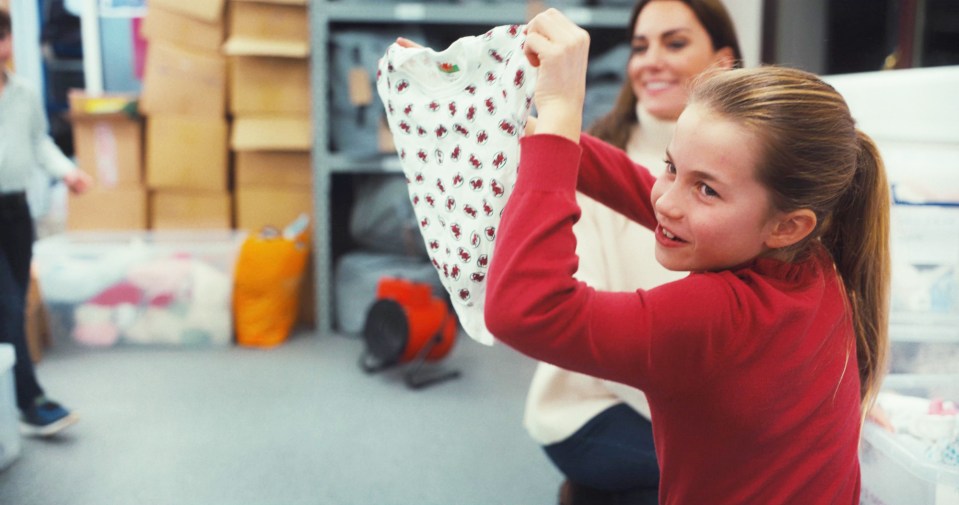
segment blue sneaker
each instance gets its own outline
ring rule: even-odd
[[[57,403],[42,396],[36,399],[34,405],[21,413],[21,433],[30,436],[50,437],[58,433],[65,428],[77,422],[79,417],[70,412]]]

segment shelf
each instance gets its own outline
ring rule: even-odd
[[[525,3],[495,4],[491,3],[482,3],[451,5],[418,3],[400,3],[389,6],[380,4],[347,2],[332,2],[325,4],[326,15],[330,22],[350,23],[405,24],[488,25],[492,26],[525,22],[529,13]],[[578,7],[570,6],[560,8],[572,21],[584,27],[607,28],[622,28],[624,21],[631,13],[629,8],[594,7]]]
[[[403,173],[397,154],[385,154],[381,156],[373,157],[359,158],[342,155],[331,154],[327,159],[326,163],[329,171],[333,173]]]

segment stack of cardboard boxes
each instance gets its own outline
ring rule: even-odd
[[[141,31],[147,41],[146,64],[138,110],[146,119],[125,116],[120,100],[134,101],[136,97],[89,97],[78,92],[71,102],[79,166],[97,178],[97,190],[69,201],[68,229],[185,229],[234,228],[255,230],[267,225],[283,227],[302,213],[312,214],[310,43],[309,21],[306,0],[151,0]]]
[[[151,191],[150,212],[150,227],[154,229],[231,228],[233,224],[229,172],[229,122],[226,109],[227,91],[227,62],[221,48],[225,35],[224,0],[151,0],[142,31],[148,40],[146,62],[140,109],[146,116],[146,184]]]
[[[233,119],[231,142],[235,163],[236,226],[243,229],[257,229],[265,225],[283,226],[301,213],[312,215],[312,202],[310,148],[312,143],[311,122],[311,93],[309,73],[310,33],[306,0],[231,0],[229,7],[229,36],[224,48],[228,61],[230,79],[229,94],[229,109]]]

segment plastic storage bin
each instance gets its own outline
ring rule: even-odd
[[[14,347],[10,344],[0,344],[0,470],[6,468],[19,456],[21,446],[18,417],[18,409],[16,405],[13,373],[12,369],[15,362]]]
[[[53,236],[39,241],[34,246],[34,262],[42,294],[50,316],[51,337],[56,341],[71,340],[91,346],[108,346],[120,343],[201,345],[210,344],[228,344],[232,342],[232,296],[234,264],[246,232],[227,230],[199,231],[75,232]]]
[[[931,439],[919,435],[920,431],[915,428],[918,417],[927,413],[934,399],[959,403],[959,373],[938,375],[892,375],[886,378],[879,401],[895,428],[895,433],[890,433],[868,421],[864,427],[860,455],[862,478],[862,505],[959,505],[959,458],[955,451],[959,451],[959,423],[954,427],[951,436]]]

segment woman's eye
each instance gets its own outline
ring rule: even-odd
[[[679,40],[675,41],[670,41],[667,45],[670,49],[677,50],[678,50],[682,49],[688,45],[688,42],[684,40]]]
[[[647,50],[647,46],[643,45],[635,45],[631,47],[633,54],[643,54]]]

